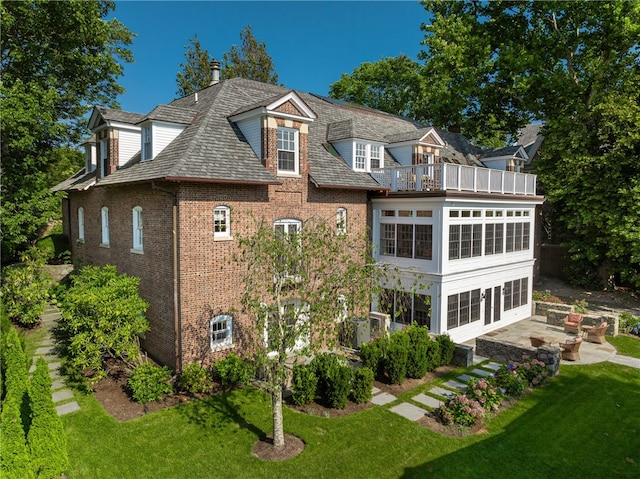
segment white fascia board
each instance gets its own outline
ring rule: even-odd
[[[438,134],[435,128],[430,128],[418,141],[419,144],[427,145],[428,146],[443,147],[446,145],[444,141]],[[430,135],[434,135],[432,136],[436,139],[436,143],[430,143],[423,140],[429,136]]]
[[[93,180],[93,181],[86,185],[83,189],[83,191],[85,191],[87,190],[96,184],[96,180]]]
[[[286,102],[291,101],[295,105],[298,110],[302,112],[303,116],[306,117],[306,121],[313,121],[318,117],[299,96],[293,91],[291,91],[282,97],[268,105],[267,106],[267,110],[271,111],[274,110]]]
[[[137,125],[133,125],[128,123],[114,122],[107,122],[107,125],[111,127],[117,128],[121,130],[129,130],[138,132],[141,131],[141,127]]]

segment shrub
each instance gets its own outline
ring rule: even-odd
[[[317,388],[316,393],[325,403],[328,393],[330,378],[330,371],[333,367],[344,364],[344,358],[332,353],[320,353],[315,355],[310,364],[317,378]]]
[[[627,333],[640,336],[640,317],[636,317],[631,314],[627,312],[624,312],[619,315],[619,329],[624,332]]]
[[[468,386],[466,396],[471,400],[476,401],[487,411],[497,411],[502,401],[503,396],[500,391],[500,389],[496,386],[494,378],[480,379],[473,378],[468,381]]]
[[[352,399],[355,403],[360,404],[370,401],[372,397],[372,390],[374,379],[374,374],[372,370],[367,367],[363,367],[353,371],[353,376],[351,396]]]
[[[116,266],[86,266],[72,279],[72,284],[64,298],[61,305],[62,312],[59,324],[62,331],[67,338],[66,349],[69,368],[79,374],[88,368],[96,373],[91,380],[95,382],[107,375],[103,365],[103,356],[112,356],[134,364],[140,357],[139,335],[149,330],[149,324],[144,314],[149,305],[141,298],[138,291],[139,278],[117,273]]]
[[[2,410],[0,417],[2,425],[2,439],[0,442],[0,477],[7,478],[19,478],[29,479],[35,477],[31,469],[30,458],[26,442],[20,411],[20,406],[16,398],[8,398],[3,401]]]
[[[351,366],[337,363],[331,366],[328,372],[326,395],[326,404],[332,408],[344,409],[346,406],[349,394],[351,390],[352,376],[353,375]]]
[[[429,367],[429,356],[428,358],[429,344],[432,342],[430,338],[428,329],[420,326],[415,323],[404,331],[408,334],[409,341],[407,367],[406,373],[407,377],[419,379],[425,376]]]
[[[576,300],[573,304],[573,308],[576,313],[578,313],[582,314],[587,312],[588,310],[588,304],[586,300],[582,299],[578,300]]]
[[[127,384],[134,400],[142,404],[162,399],[163,396],[172,392],[172,386],[169,381],[172,375],[170,370],[165,366],[159,367],[150,362],[144,362],[135,367]]]
[[[440,364],[441,360],[440,343],[437,341],[430,339],[427,345],[427,350],[426,354],[427,360],[427,371],[432,371],[436,369]]]
[[[2,358],[4,377],[4,385],[3,390],[5,395],[5,399],[12,397],[16,400],[17,404],[21,406],[26,392],[28,383],[27,372],[27,362],[19,336],[15,328],[12,325],[4,338],[4,344],[2,344]]]
[[[495,375],[496,385],[505,396],[518,396],[524,393],[528,384],[526,380],[517,370],[519,363],[515,362],[507,365],[502,364]]]
[[[66,437],[62,422],[55,409],[51,394],[51,380],[46,362],[41,356],[37,361],[35,370],[30,385],[29,394],[31,401],[31,422],[27,438],[31,456],[31,464],[36,477],[44,477],[49,478],[62,476],[69,466]]]
[[[518,363],[514,363],[516,372],[530,386],[536,387],[540,386],[546,382],[550,375],[550,372],[545,363],[535,358],[530,358],[526,356],[523,356],[523,360]]]
[[[181,389],[191,394],[202,393],[206,393],[211,390],[213,381],[208,371],[198,363],[194,362],[186,366],[181,373],[179,383]]]
[[[295,405],[303,405],[312,403],[315,399],[318,380],[313,367],[309,365],[302,364],[293,366],[292,390],[293,388],[292,400]]]
[[[364,367],[371,369],[376,377],[381,377],[383,373],[384,363],[384,357],[388,348],[389,340],[388,336],[383,336],[370,343],[361,344],[359,355]]]
[[[455,343],[451,340],[450,336],[444,334],[436,337],[436,341],[439,343],[440,361],[439,366],[446,365],[450,364],[453,358],[453,354],[455,349]]]
[[[238,385],[248,385],[255,371],[252,363],[247,359],[242,358],[233,352],[226,357],[226,358],[216,361],[213,366],[213,370],[223,387],[227,388]]]
[[[479,402],[468,398],[466,395],[462,394],[454,397],[438,408],[435,413],[438,420],[444,424],[448,425],[453,423],[462,426],[471,426],[481,421],[484,417],[484,410]]]
[[[563,300],[556,296],[552,295],[550,291],[539,291],[533,290],[532,297],[533,301],[538,301],[559,304],[566,304]]]
[[[6,267],[2,269],[3,284],[2,289],[2,299],[9,317],[13,321],[27,327],[32,327],[38,324],[41,316],[44,312],[48,298],[47,295],[50,279],[42,268],[44,262],[35,255],[25,255],[21,264]]]
[[[68,238],[61,232],[57,233],[52,231],[49,235],[37,240],[35,247],[40,251],[42,255],[49,264],[65,264],[69,262],[70,256],[68,241]]]
[[[399,384],[406,378],[408,354],[409,342],[409,336],[401,332],[397,332],[391,335],[387,354],[384,360],[384,368],[389,381],[393,384]]]

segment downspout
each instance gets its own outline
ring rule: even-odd
[[[178,260],[177,215],[178,204],[176,192],[157,186],[155,182],[152,182],[152,189],[167,193],[172,196],[172,242],[173,264],[173,299],[174,329],[174,352],[176,364],[175,368],[177,372],[182,371],[182,358],[180,344],[181,344],[180,329],[179,301]]]

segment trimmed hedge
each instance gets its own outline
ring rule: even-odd
[[[32,413],[30,426],[27,438],[31,456],[32,469],[36,477],[53,478],[61,477],[69,467],[66,437],[62,422],[55,409],[51,394],[52,383],[46,361],[40,356],[36,363],[36,367],[31,380],[29,392]]]
[[[312,403],[315,399],[318,381],[318,378],[315,373],[314,368],[310,365],[301,364],[293,367],[292,387],[293,391],[292,398],[293,403],[297,405],[304,405]]]
[[[389,380],[393,384],[400,384],[406,377],[407,371],[407,367],[409,343],[409,336],[405,333],[401,331],[392,335],[391,336],[389,346],[384,363],[385,372]]]
[[[432,341],[429,335],[428,329],[420,326],[415,323],[404,331],[409,339],[409,343],[407,364],[406,373],[407,377],[418,379],[423,378],[429,370],[430,363],[430,359],[428,355],[429,348]]]
[[[327,378],[326,391],[326,403],[330,408],[344,409],[347,403],[349,394],[351,391],[352,373],[352,369],[350,366],[337,363],[330,367]]]
[[[374,379],[374,374],[372,370],[367,367],[362,367],[362,368],[354,370],[353,375],[351,397],[354,402],[358,404],[366,403],[372,399],[372,390]]]
[[[2,429],[2,439],[0,442],[0,465],[1,477],[9,479],[30,479],[35,477],[31,468],[30,457],[25,438],[25,435],[22,423],[19,403],[15,397],[3,400],[1,417]]]
[[[169,381],[172,375],[170,370],[165,366],[159,367],[150,362],[145,362],[135,367],[127,384],[134,400],[140,403],[145,403],[162,399],[163,396],[172,392],[173,388]]]

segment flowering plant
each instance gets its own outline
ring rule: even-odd
[[[499,388],[498,388],[494,377],[492,377],[479,379],[473,378],[468,381],[468,389],[466,395],[469,399],[477,401],[487,412],[493,411],[497,411],[502,401],[503,395]]]
[[[441,422],[446,425],[454,423],[463,426],[472,426],[484,418],[484,410],[481,404],[475,400],[469,399],[466,395],[462,394],[454,397],[441,406],[436,411],[436,415]]]

